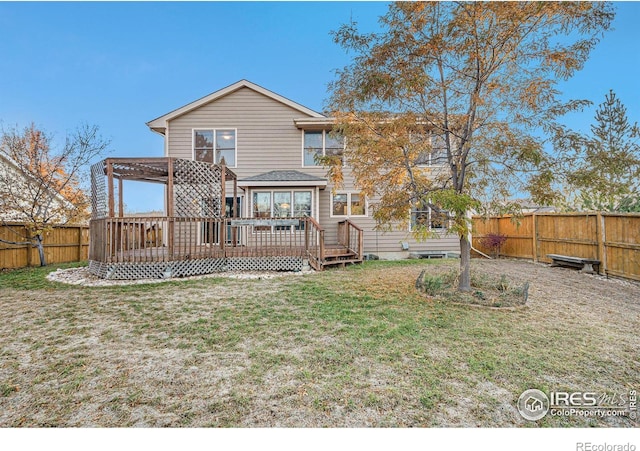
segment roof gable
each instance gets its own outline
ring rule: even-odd
[[[326,181],[326,179],[312,175],[306,174],[299,171],[291,170],[278,170],[256,175],[242,179],[244,181]]]
[[[326,118],[323,114],[319,113],[278,94],[268,90],[247,80],[241,80],[235,83],[192,102],[155,119],[147,122],[147,126],[152,130],[161,134],[164,134],[167,126],[167,122],[178,117],[239,90],[243,88],[247,88],[252,90],[294,109],[313,118]]]
[[[327,185],[327,179],[293,170],[277,170],[244,178],[238,181],[238,187],[257,187],[310,186],[319,187],[323,190]]]

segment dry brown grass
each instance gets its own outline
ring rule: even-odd
[[[640,387],[638,350],[640,346],[640,286],[545,266],[515,261],[476,261],[476,269],[531,281],[529,304],[515,311],[490,310],[449,304],[420,296],[412,286],[424,265],[438,272],[457,262],[392,262],[382,262],[306,276],[263,280],[207,279],[128,287],[96,288],[67,287],[38,281],[21,282],[0,274],[0,312],[0,426],[108,426],[235,427],[488,426],[633,426],[628,419],[546,418],[538,423],[526,423],[515,410],[515,401],[524,389],[602,391],[617,393]]]

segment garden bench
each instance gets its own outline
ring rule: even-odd
[[[596,259],[583,258],[579,257],[568,256],[555,254],[547,254],[547,258],[548,257],[552,259],[552,266],[564,266],[576,268],[580,269],[583,272],[591,274],[598,272],[600,261]]]

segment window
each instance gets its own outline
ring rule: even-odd
[[[276,190],[272,191],[253,191],[253,218],[292,218],[311,216],[312,208],[312,191],[287,191]],[[254,230],[270,230],[271,226],[258,226]],[[277,226],[275,230],[284,230],[290,228],[286,226]],[[300,230],[300,226],[295,226],[296,230]]]
[[[258,218],[267,218],[271,217],[272,212],[271,203],[271,192],[253,192],[253,217]]]
[[[337,193],[332,196],[331,216],[367,216],[366,207],[366,198],[360,193]]]
[[[447,163],[447,149],[445,140],[443,136],[433,135],[432,138],[432,147],[430,160],[430,164],[434,165],[438,165]]]
[[[253,192],[253,218],[270,218],[272,214],[271,196],[271,192]],[[258,231],[265,230],[270,230],[270,227],[266,226],[258,226],[253,229]]]
[[[443,210],[438,212],[428,206],[426,209],[413,209],[411,212],[411,230],[415,230],[416,227],[426,227],[430,230],[439,229],[446,229],[449,225],[450,216],[449,212]]]
[[[193,143],[193,153],[195,161],[202,161],[219,164],[223,157],[226,165],[232,167],[236,167],[236,130],[230,129],[202,129],[200,130],[194,130]]]
[[[325,131],[303,131],[304,138],[303,151],[303,166],[317,166],[316,158],[324,156],[341,156],[344,150],[344,137]]]
[[[294,202],[293,217],[310,217],[312,209],[312,193],[309,191],[295,191],[294,194]]]
[[[429,143],[424,145],[429,147],[420,153],[416,161],[416,164],[421,165],[439,165],[447,163],[447,153],[446,144],[443,137],[438,135],[431,135],[428,140],[423,138],[424,135],[417,135],[415,143],[421,144],[423,140]]]

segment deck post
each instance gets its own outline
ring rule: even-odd
[[[364,231],[362,230],[358,230],[358,258],[359,260],[363,260],[364,256],[363,257],[364,251],[363,253],[364,245]]]
[[[167,213],[168,219],[168,250],[169,260],[173,260],[174,250],[174,231],[175,227],[174,220],[174,201],[173,197],[174,193],[174,178],[173,159],[169,157],[167,165],[168,169],[167,188]]]
[[[225,162],[224,157],[220,160],[221,176],[221,192],[220,209],[221,207],[220,216],[221,220],[218,222],[220,227],[220,247],[223,252],[225,248],[226,236],[226,166]]]
[[[113,218],[115,213],[114,212],[115,208],[114,199],[114,194],[113,171],[113,166],[111,160],[107,159],[106,162],[106,171],[108,186],[108,217]]]
[[[238,218],[238,214],[237,191],[237,180],[238,179],[234,178],[233,183],[233,191],[232,210],[232,214],[234,218]],[[232,246],[237,246],[237,228],[233,226],[232,230]]]
[[[123,182],[122,178],[118,178],[118,192],[119,200],[118,204],[119,212],[119,217],[122,218],[124,217],[124,212],[123,191]]]

